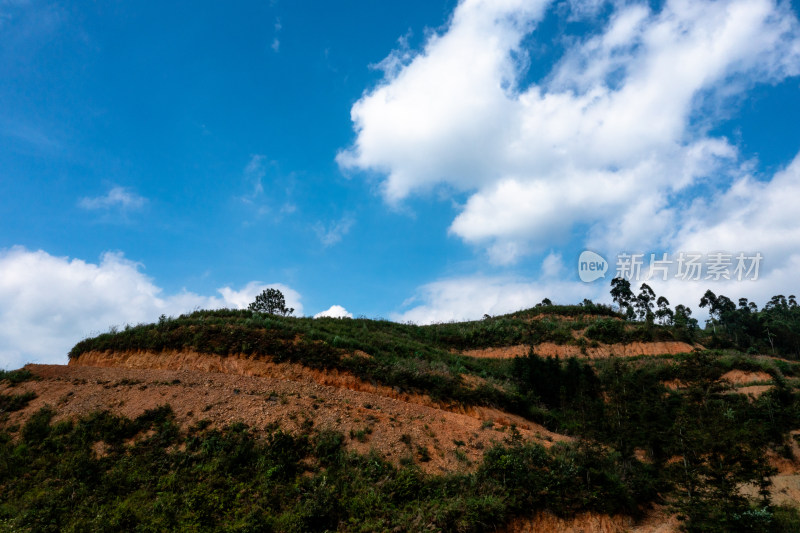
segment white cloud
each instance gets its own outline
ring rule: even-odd
[[[442,187],[470,193],[449,231],[467,242],[486,248],[493,263],[511,264],[521,256],[559,244],[577,223],[591,227],[592,242],[602,245],[625,244],[626,248],[657,245],[670,237],[675,222],[683,221],[681,197],[690,187],[705,183],[722,190],[744,175],[747,164],[728,140],[708,133],[732,100],[757,83],[772,83],[797,74],[800,67],[800,27],[789,3],[766,0],[670,0],[656,13],[645,3],[617,3],[612,16],[597,33],[575,40],[546,78],[525,88],[518,85],[530,60],[521,44],[542,17],[548,2],[464,0],[458,5],[446,30],[430,36],[423,49],[416,54],[402,47],[384,61],[384,81],[361,97],[350,112],[357,136],[353,145],[336,156],[341,167],[384,173],[383,194],[386,202],[397,203],[410,195]],[[573,5],[573,16],[594,16],[600,3],[590,2],[582,13]],[[659,223],[633,224],[646,214]]]
[[[697,308],[700,298],[707,289],[734,299],[745,297],[762,307],[773,295],[797,292],[797,278],[800,273],[800,229],[795,212],[796,199],[800,197],[800,152],[791,163],[766,181],[759,181],[748,175],[741,176],[728,188],[710,197],[695,200],[690,207],[675,215],[673,219],[678,230],[671,234],[664,230],[658,230],[664,235],[657,256],[666,252],[674,262],[681,252],[707,255],[719,252],[730,255],[729,280],[705,279],[708,273],[704,270],[699,281],[686,281],[674,278],[676,265],[673,263],[668,280],[657,279],[647,281],[658,293],[666,295],[672,304],[682,303],[694,309],[696,315],[705,316],[705,312]],[[759,265],[758,279],[735,280],[736,256],[741,253],[750,258],[759,252],[763,258]],[[638,250],[619,246],[618,242],[608,243],[608,239],[597,239],[605,243],[606,258],[610,260],[611,278],[615,274],[615,253],[626,251],[644,253],[643,249]],[[645,207],[637,220],[626,221],[633,227],[651,229],[658,226],[652,211]],[[645,254],[645,266],[649,261],[649,255]],[[633,282],[637,288],[641,282]]]
[[[711,197],[696,200],[690,207],[681,213],[680,230],[664,239],[662,250],[671,254],[672,260],[679,252],[708,254],[719,252],[731,255],[730,280],[705,279],[707,272],[703,273],[700,281],[685,281],[677,279],[646,281],[660,294],[666,295],[672,304],[682,303],[691,307],[698,316],[705,317],[705,312],[697,307],[702,294],[708,289],[736,300],[743,296],[762,307],[773,295],[797,293],[797,278],[800,273],[800,229],[795,212],[796,199],[800,197],[800,152],[790,164],[766,181],[760,181],[746,175],[738,179],[727,189]],[[757,280],[745,279],[740,281],[735,278],[736,256],[740,252],[751,257],[759,252],[763,258],[760,264]]]
[[[494,316],[532,307],[547,297],[557,304],[577,304],[588,298],[597,303],[613,305],[610,295],[610,279],[614,273],[614,265],[610,264],[610,275],[593,283],[549,279],[544,276],[538,279],[472,276],[439,280],[420,287],[415,297],[405,303],[405,309],[390,315],[393,321],[425,324],[480,319],[485,313]],[[723,294],[736,301],[743,296],[761,307],[775,294],[800,294],[794,289],[800,268],[800,252],[791,256],[779,266],[761,274],[757,281],[741,281],[729,280],[714,282],[708,280],[686,281],[675,279],[664,281],[660,279],[632,281],[632,289],[638,294],[641,283],[645,282],[652,287],[658,296],[666,296],[672,307],[682,303],[692,309],[693,315],[702,325],[707,316],[707,310],[699,308],[699,301],[706,290],[710,289],[717,294]]]
[[[348,312],[345,308],[339,305],[332,305],[330,308],[315,315],[314,314],[314,318],[330,317],[331,318],[351,318],[353,317],[352,313]]]
[[[280,48],[280,42],[279,35],[282,28],[282,25],[279,18],[276,18],[274,25],[274,37],[271,46],[273,52],[278,53]]]
[[[563,281],[518,279],[506,277],[470,276],[437,281],[420,287],[416,298],[406,303],[412,305],[411,309],[390,315],[393,320],[404,322],[410,321],[419,324],[480,319],[485,314],[494,315],[503,314],[532,307],[546,298],[557,304],[570,304],[581,302],[584,298],[601,299],[605,291],[605,285]]]
[[[84,197],[79,202],[79,206],[85,209],[94,210],[106,210],[114,208],[120,208],[124,210],[134,210],[142,208],[148,200],[127,188],[119,186],[114,186],[106,195],[97,197]]]
[[[67,353],[74,344],[86,336],[106,331],[110,326],[155,321],[161,314],[178,315],[199,308],[244,308],[266,287],[275,287],[282,291],[289,305],[300,316],[303,312],[299,293],[284,285],[253,282],[238,290],[226,286],[218,290],[218,295],[206,296],[186,291],[168,295],[141,271],[141,265],[126,259],[119,253],[105,253],[98,264],[51,255],[43,251],[30,251],[20,246],[0,252],[0,336],[0,368],[16,368],[28,362],[65,363]]]
[[[266,168],[269,163],[264,155],[256,154],[251,156],[250,160],[246,166],[243,173],[245,181],[252,189],[251,195],[244,200],[249,201],[262,194],[264,190],[263,185],[263,180],[266,175]]]
[[[321,242],[326,247],[331,246],[341,241],[344,236],[349,232],[354,223],[354,219],[349,215],[345,215],[340,219],[332,222],[326,225],[319,221],[313,228]]]
[[[567,0],[570,12],[569,20],[577,20],[594,17],[600,13],[602,9],[608,2],[608,0]]]
[[[682,213],[681,230],[664,238],[660,249],[674,262],[680,252],[708,254],[722,251],[731,255],[730,280],[705,279],[708,273],[704,270],[699,281],[687,281],[674,278],[675,262],[666,282],[659,277],[647,281],[648,253],[643,259],[642,276],[631,283],[635,293],[643,281],[648,283],[659,296],[666,296],[672,305],[683,304],[689,306],[702,324],[708,312],[699,308],[699,301],[707,289],[735,300],[744,296],[762,307],[775,294],[800,294],[797,283],[800,272],[800,226],[797,222],[796,204],[800,194],[800,152],[793,162],[766,181],[759,181],[749,176],[742,177],[726,190],[710,198],[698,200]],[[441,280],[421,287],[416,298],[409,302],[411,308],[393,315],[395,320],[425,323],[480,318],[485,313],[493,315],[530,307],[547,297],[556,303],[575,304],[586,298],[610,304],[609,283],[616,273],[616,254],[622,251],[637,251],[607,243],[603,253],[609,264],[609,272],[605,279],[588,284],[570,280],[576,279],[577,257],[564,260],[559,253],[552,252],[543,260],[540,280],[476,276]],[[751,256],[759,252],[762,256],[757,280],[735,280],[736,256],[739,252]],[[652,207],[645,204],[637,220],[627,220],[633,226],[652,230]]]
[[[298,209],[292,200],[295,178],[294,174],[282,175],[278,163],[263,154],[253,154],[245,166],[242,175],[243,183],[247,192],[235,198],[247,206],[249,212],[257,219],[269,214],[276,220],[280,220],[283,216],[293,213]],[[245,225],[253,224],[252,219],[244,223]]]
[[[565,272],[562,255],[558,253],[552,252],[547,255],[543,261],[541,266],[542,278],[548,279],[560,277]]]
[[[432,35],[421,54],[410,57],[404,49],[383,62],[396,67],[385,70],[387,77],[384,83],[358,101],[350,112],[358,134],[354,148],[339,154],[337,158],[342,166],[376,170],[389,174],[383,190],[388,201],[398,201],[414,190],[428,188],[438,182],[449,182],[464,188],[476,185],[492,172],[493,154],[499,152],[505,141],[505,121],[513,119],[514,103],[508,99],[502,85],[514,82],[515,67],[508,59],[509,50],[515,49],[533,20],[539,18],[546,2],[500,1],[464,1],[454,13],[450,28],[444,35]],[[402,69],[396,66],[408,62]]]
[[[758,181],[749,176],[742,177],[728,189],[713,198],[698,200],[685,212],[680,231],[669,240],[669,249],[675,252],[700,252],[704,254],[722,252],[733,255],[731,273],[736,263],[735,254],[744,253],[750,256],[758,252],[763,256],[757,280],[711,282],[704,280],[694,284],[676,280],[663,284],[664,290],[676,297],[696,303],[706,288],[733,298],[746,297],[755,301],[761,306],[773,295],[797,292],[797,279],[800,274],[800,226],[797,222],[796,203],[800,195],[800,153],[792,163],[765,182]]]
[[[743,251],[760,251],[773,267],[781,267],[800,253],[800,225],[797,218],[797,202],[800,197],[800,153],[786,168],[778,172],[767,182],[758,181],[749,176],[741,177],[726,191],[708,199],[698,200],[686,211],[681,230],[674,239],[673,247],[683,250],[700,250],[705,251],[726,250],[734,252]]]
[[[218,292],[223,298],[208,297],[209,304],[208,308],[219,308],[226,307],[240,309],[245,309],[255,300],[255,296],[269,288],[273,288],[279,290],[284,296],[286,303],[286,307],[295,309],[293,315],[298,316],[302,316],[303,310],[303,306],[301,302],[301,296],[298,292],[283,284],[278,283],[266,284],[256,281],[251,281],[241,289],[237,291],[228,287],[218,288]]]

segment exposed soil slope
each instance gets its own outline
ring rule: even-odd
[[[695,347],[685,342],[673,341],[664,341],[660,342],[634,342],[627,344],[605,344],[601,343],[596,347],[585,347],[585,354],[579,346],[558,344],[549,342],[537,344],[533,347],[536,354],[541,356],[566,358],[570,357],[587,358],[593,359],[614,356],[626,357],[646,355],[654,355],[688,353],[693,351]],[[508,347],[496,347],[463,351],[462,355],[481,358],[512,358],[526,355],[530,350],[531,346],[522,344]]]
[[[572,518],[567,519],[559,518],[549,513],[542,513],[531,519],[523,519],[513,522],[506,531],[510,533],[533,533],[548,532],[571,533],[676,533],[681,531],[677,517],[666,514],[659,509],[655,509],[648,514],[641,523],[636,523],[631,517],[601,515],[594,513],[582,513]]]
[[[310,423],[316,428],[337,430],[347,436],[347,447],[365,453],[374,448],[388,459],[397,462],[405,458],[413,459],[428,473],[468,469],[482,458],[483,450],[509,436],[508,415],[490,410],[461,413],[386,396],[379,393],[319,383],[304,376],[298,381],[281,377],[250,376],[191,369],[175,370],[78,366],[30,365],[25,367],[42,379],[14,386],[15,395],[30,390],[38,395],[25,409],[11,414],[6,424],[22,423],[35,411],[47,405],[56,408],[58,419],[83,415],[99,410],[107,410],[132,418],[160,405],[168,404],[173,408],[179,424],[185,427],[205,418],[220,427],[240,420],[257,430],[275,422],[292,431]],[[529,422],[519,430],[523,437],[547,445],[566,438]],[[2,385],[0,393],[9,387]]]
[[[764,371],[750,372],[739,370],[732,370],[727,372],[721,376],[722,379],[727,381],[734,385],[750,385],[759,383],[772,382],[772,376]]]
[[[28,369],[40,379],[13,386],[0,383],[0,393],[33,391],[38,395],[25,409],[11,414],[0,425],[21,424],[35,411],[47,405],[56,409],[56,420],[105,410],[134,419],[148,409],[170,404],[178,422],[184,428],[205,419],[218,428],[241,420],[257,432],[273,422],[292,432],[310,426],[338,431],[346,436],[346,448],[363,453],[374,450],[395,463],[414,461],[426,472],[438,473],[472,469],[481,462],[485,449],[510,437],[513,424],[524,439],[550,446],[555,442],[571,440],[520,417],[496,409],[446,404],[423,394],[413,394],[365,380],[343,370],[319,370],[292,363],[277,363],[266,357],[220,356],[189,351],[126,351],[108,352],[88,351],[71,360],[69,365],[27,365]],[[679,522],[662,508],[652,510],[643,522],[635,523],[631,517],[583,513],[568,520],[547,513],[512,522],[506,532],[544,531],[669,533],[679,530]],[[533,348],[541,356],[595,358],[686,353],[697,347],[681,342],[636,342],[628,344],[602,344],[582,350],[579,346],[542,343]],[[795,504],[800,501],[799,464],[773,454],[769,461],[778,470],[773,491],[776,502]],[[770,387],[771,376],[764,372],[733,370],[722,376],[738,392],[756,396]],[[531,346],[521,343],[514,346],[463,351],[462,355],[481,358],[504,359],[527,355]],[[481,387],[487,380],[474,375],[463,376],[468,386]],[[679,380],[671,380],[669,388],[682,388]],[[800,458],[800,450],[793,441],[795,454]],[[103,454],[102,446],[95,453]]]
[[[241,356],[218,356],[187,351],[157,353],[141,351],[137,352],[88,352],[70,361],[69,366],[87,366],[109,368],[184,370],[261,377],[304,383],[310,383],[378,395],[410,403],[467,415],[485,422],[491,422],[503,426],[515,425],[522,430],[546,430],[519,416],[487,407],[452,405],[434,401],[427,395],[402,392],[391,387],[365,381],[348,372],[334,369],[328,370],[318,370],[294,363],[275,363],[266,359]]]

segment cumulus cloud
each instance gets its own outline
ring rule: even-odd
[[[562,257],[559,253],[552,252],[546,256],[542,263],[541,269],[542,277],[546,279],[551,278],[557,278],[564,274],[565,270]]]
[[[315,315],[314,314],[314,318],[320,318],[324,317],[335,318],[351,318],[353,317],[352,313],[348,312],[345,308],[339,305],[332,305],[330,308]]]
[[[762,306],[774,295],[795,293],[800,269],[800,229],[795,212],[796,199],[800,197],[800,153],[790,164],[765,182],[745,174],[727,188],[710,197],[697,199],[682,214],[680,230],[664,238],[660,249],[672,261],[666,279],[658,271],[648,280],[650,253],[645,253],[641,275],[631,282],[636,293],[642,282],[648,283],[659,296],[666,296],[672,305],[683,304],[689,306],[702,324],[708,312],[698,307],[700,299],[708,289],[736,300],[744,297]],[[577,257],[563,259],[560,253],[551,252],[542,262],[540,279],[477,276],[442,280],[421,287],[416,297],[406,304],[408,308],[393,315],[396,320],[423,323],[480,318],[484,313],[499,314],[529,307],[548,297],[557,303],[575,304],[586,298],[610,305],[609,282],[616,273],[616,253],[632,249],[608,244],[602,251],[609,264],[609,273],[605,278],[589,284],[576,281]],[[681,252],[703,254],[705,267],[697,282],[676,278],[676,256]],[[729,279],[708,279],[706,256],[718,252],[730,255]],[[756,281],[751,274],[738,281],[734,272],[739,253],[762,256]],[[637,227],[644,224],[631,221]],[[639,220],[650,220],[643,216]]]
[[[571,275],[558,280],[544,276],[537,279],[524,278],[473,276],[445,279],[424,285],[417,290],[417,294],[403,305],[403,309],[390,315],[394,321],[424,324],[479,319],[485,314],[498,315],[532,307],[547,297],[557,304],[575,304],[587,299],[600,303],[613,305],[609,292],[610,288],[609,282],[614,273],[614,265],[610,264],[611,275],[592,283],[570,281]],[[760,273],[758,281],[711,280],[685,281],[670,276],[665,282],[659,277],[630,282],[634,291],[638,293],[641,283],[645,282],[653,288],[658,296],[666,296],[672,307],[678,304],[686,305],[692,309],[694,317],[702,323],[707,317],[707,310],[699,308],[699,301],[706,290],[710,289],[717,294],[724,294],[735,301],[742,297],[747,298],[762,307],[773,295],[780,294],[788,295],[792,293],[791,287],[796,286],[797,274],[800,270],[800,253],[789,256],[781,265]]]
[[[84,209],[93,210],[109,210],[115,208],[126,210],[134,210],[142,208],[146,204],[147,199],[139,195],[126,187],[114,186],[106,195],[95,197],[87,197],[81,198],[78,205]]]
[[[217,290],[221,297],[207,297],[208,304],[206,308],[227,308],[244,309],[248,307],[250,303],[254,301],[256,296],[265,290],[271,288],[279,290],[284,296],[287,308],[292,308],[295,310],[293,314],[298,316],[302,316],[303,310],[303,306],[301,302],[301,295],[293,289],[281,283],[266,284],[256,281],[252,281],[239,290],[235,290],[229,287],[224,287]]]
[[[65,363],[68,350],[78,341],[89,335],[106,331],[110,326],[155,321],[162,313],[170,316],[192,311],[197,308],[244,308],[266,287],[275,287],[282,291],[289,305],[302,315],[302,306],[299,293],[284,285],[252,282],[240,289],[220,288],[217,295],[206,296],[186,291],[168,295],[140,270],[143,266],[127,259],[120,253],[105,253],[97,264],[75,259],[53,256],[43,251],[31,251],[19,246],[0,252],[0,335],[0,368],[16,368],[28,362]]]
[[[387,58],[384,80],[361,97],[350,111],[357,137],[351,147],[338,153],[337,160],[342,168],[372,171],[384,175],[383,196],[389,204],[437,187],[468,193],[468,198],[448,230],[468,243],[485,247],[494,263],[510,264],[521,256],[558,244],[576,224],[587,225],[594,241],[602,245],[650,246],[664,241],[682,215],[687,190],[700,185],[724,189],[743,176],[745,165],[736,147],[725,138],[709,133],[732,101],[757,83],[776,82],[797,74],[800,67],[800,27],[789,3],[766,0],[668,0],[658,12],[645,2],[618,3],[596,32],[571,40],[563,56],[544,78],[524,87],[521,82],[531,61],[523,44],[549,7],[547,2],[462,0],[444,32],[432,34],[417,54],[402,48]],[[571,16],[596,16],[600,2],[574,3]],[[655,224],[631,224],[645,213]]]
[[[800,153],[788,166],[775,174],[769,181],[759,181],[750,176],[741,177],[728,189],[711,198],[696,200],[686,212],[686,218],[679,232],[673,240],[673,247],[682,250],[698,250],[759,251],[773,267],[781,267],[800,255],[800,227],[795,209],[800,193]]]
[[[547,297],[557,304],[573,304],[586,298],[602,300],[605,286],[583,284],[579,282],[523,279],[504,277],[468,276],[460,278],[441,280],[422,286],[415,297],[406,303],[407,310],[392,314],[391,318],[396,321],[422,324],[479,319],[485,314],[494,315],[503,314],[532,307]]]
[[[695,283],[673,280],[663,284],[663,290],[680,299],[696,302],[707,287],[733,298],[746,297],[763,305],[772,295],[796,292],[798,274],[800,270],[800,226],[794,213],[796,201],[800,196],[800,153],[786,168],[779,171],[768,181],[755,180],[751,175],[740,178],[728,189],[710,198],[696,200],[684,214],[685,218],[680,230],[669,241],[669,248],[677,252],[699,251],[705,254],[718,252],[732,255],[732,267],[736,265],[736,254],[745,253],[748,257],[760,253],[762,257],[757,280],[746,279],[742,281],[736,279],[713,281],[705,280]]]
[[[697,198],[682,212],[677,231],[664,237],[657,257],[666,252],[672,261],[666,282],[659,273],[647,282],[674,304],[682,303],[695,308],[707,288],[735,299],[746,297],[762,306],[775,294],[789,295],[797,286],[797,277],[800,267],[800,227],[794,214],[796,198],[800,198],[800,153],[792,162],[765,181],[746,174],[736,179],[731,186],[708,197]],[[704,269],[698,282],[676,279],[676,256],[680,254],[698,253],[703,255]],[[708,254],[723,253],[730,262],[726,269],[730,279],[716,279],[707,272]],[[739,280],[735,272],[738,254],[744,254],[746,267],[751,266],[751,258],[759,253],[762,258],[758,266],[758,279],[753,279],[754,273]],[[622,250],[643,252],[610,244],[605,248],[612,263],[614,254]],[[645,266],[650,262],[650,254],[645,254]],[[644,224],[632,222],[636,227]],[[650,220],[643,216],[639,220]]]

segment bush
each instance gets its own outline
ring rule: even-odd
[[[29,402],[38,396],[35,392],[30,391],[20,394],[14,394],[10,395],[6,394],[0,394],[0,413],[17,411],[26,407]]]
[[[0,433],[0,472],[4,480],[0,516],[11,529],[47,531],[117,528],[128,530],[194,530],[200,528],[262,531],[279,530],[423,530],[492,531],[503,525],[512,515],[546,509],[560,513],[608,482],[592,483],[584,490],[581,469],[553,468],[558,464],[571,464],[572,459],[552,456],[542,446],[496,448],[488,453],[488,461],[478,473],[438,476],[425,474],[415,465],[398,469],[373,453],[366,455],[342,452],[343,435],[330,431],[289,435],[276,426],[268,428],[264,437],[257,437],[244,424],[234,424],[219,431],[196,425],[186,435],[176,435],[170,428],[173,413],[167,408],[160,408],[132,420],[98,412],[71,423],[50,426],[52,412],[44,410],[34,414],[24,428],[24,446]],[[544,496],[556,496],[554,486],[576,494],[563,509]],[[110,447],[101,458],[93,450],[97,442],[115,441],[124,436],[126,441]],[[531,481],[545,491],[526,496]],[[531,475],[531,467],[546,477],[539,479]]]
[[[26,443],[35,444],[42,442],[50,433],[50,422],[56,412],[49,407],[45,407],[33,414],[28,420],[22,430],[23,439]]]
[[[17,370],[8,371],[4,370],[0,370],[0,382],[5,381],[13,386],[20,383],[31,380],[35,379],[35,377],[29,370],[25,369],[19,369]]]
[[[600,319],[591,324],[585,331],[585,336],[590,339],[609,344],[622,343],[626,341],[625,330],[625,324],[623,321],[614,319]]]

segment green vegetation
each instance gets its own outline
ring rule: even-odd
[[[471,474],[427,475],[417,465],[431,459],[427,449],[418,446],[413,458],[397,468],[374,453],[363,455],[344,451],[345,436],[335,432],[314,430],[309,424],[299,434],[290,434],[273,425],[256,432],[239,422],[218,431],[202,420],[182,433],[167,406],[148,411],[133,421],[101,411],[75,421],[51,422],[54,412],[46,408],[34,414],[20,430],[0,431],[0,531],[196,530],[201,531],[367,531],[392,530],[493,531],[513,518],[547,510],[563,517],[583,511],[637,516],[662,494],[686,518],[689,531],[792,531],[800,522],[797,511],[744,500],[735,489],[745,481],[766,487],[769,472],[758,446],[782,438],[783,429],[797,422],[798,397],[783,388],[752,405],[708,388],[719,371],[712,361],[680,362],[679,374],[694,379],[684,402],[676,395],[648,408],[663,390],[656,387],[642,398],[631,384],[648,382],[640,373],[653,377],[655,371],[612,366],[600,373],[614,376],[606,415],[608,427],[596,427],[604,443],[581,440],[549,449],[524,442],[513,428],[503,444],[487,450],[481,464]],[[643,463],[631,455],[634,446],[649,447],[652,459]],[[772,408],[774,420],[759,417]],[[676,453],[686,460],[668,461]],[[556,371],[569,378],[565,368]]]
[[[653,289],[643,282],[640,288],[640,293],[634,297],[629,281],[621,278],[615,278],[611,283],[610,295],[628,321],[644,323],[646,330],[651,330],[655,320],[668,328],[676,339],[692,342],[696,340],[711,348],[730,348],[749,353],[767,353],[793,358],[800,358],[800,309],[795,296],[774,295],[759,311],[757,304],[745,298],[738,298],[738,305],[728,297],[707,290],[699,303],[699,308],[708,308],[709,317],[704,331],[700,330],[696,319],[691,318],[692,310],[684,305],[677,305],[674,310],[670,309],[668,300],[662,296],[657,299]],[[594,336],[606,334],[605,329],[593,332]]]
[[[768,353],[796,358],[800,357],[800,309],[793,294],[788,297],[776,295],[759,311],[756,304],[740,297],[737,305],[723,294],[718,296],[709,290],[700,301],[700,307],[708,307],[710,317],[706,329],[709,334],[709,346],[714,347],[730,347],[753,353]]]
[[[26,407],[30,401],[37,397],[36,393],[30,391],[18,394],[0,393],[0,422],[2,422],[8,417],[8,413],[18,411]],[[6,383],[11,391],[18,384],[35,379],[32,373],[26,369],[10,371],[0,370],[0,385]]]
[[[366,457],[345,453],[340,446],[349,439],[369,443],[371,426],[355,428],[349,436],[307,430],[301,435],[287,435],[272,427],[258,439],[247,428],[236,426],[219,433],[199,428],[182,437],[165,414],[158,427],[172,430],[157,444],[121,445],[144,428],[142,421],[115,421],[126,433],[115,440],[106,436],[78,439],[84,447],[103,440],[107,454],[86,461],[97,461],[95,482],[119,468],[156,468],[153,482],[129,470],[117,474],[133,492],[92,493],[68,480],[70,494],[85,494],[96,513],[81,515],[86,524],[114,515],[141,529],[189,528],[204,521],[219,528],[246,529],[265,524],[276,530],[386,530],[397,526],[462,531],[491,530],[514,516],[546,509],[565,516],[580,510],[636,514],[656,502],[668,505],[684,519],[688,531],[795,531],[800,523],[797,512],[772,506],[767,497],[771,472],[767,453],[792,457],[790,431],[800,428],[800,362],[753,355],[759,352],[796,358],[800,349],[800,312],[794,298],[776,297],[761,310],[745,300],[732,308],[727,298],[708,292],[699,304],[712,312],[705,329],[701,329],[687,306],[671,304],[644,284],[636,296],[625,281],[614,280],[611,294],[623,313],[588,301],[576,306],[556,306],[546,300],[532,309],[477,321],[420,326],[367,319],[299,318],[250,310],[202,311],[115,331],[79,342],[69,354],[73,358],[90,351],[189,350],[223,356],[240,354],[302,364],[313,368],[346,370],[363,379],[400,390],[423,393],[446,403],[494,406],[577,438],[572,446],[555,445],[550,451],[521,442],[513,432],[505,445],[488,451],[474,473],[448,476],[424,476],[415,465],[431,461],[431,451],[403,435],[407,455],[396,469],[373,454]],[[462,355],[467,350],[549,342],[581,347],[651,340],[684,340],[715,348],[686,354],[589,360],[542,358],[534,351],[514,359],[484,359]],[[69,435],[86,433],[85,420],[61,429],[33,420],[23,430],[25,448],[68,450]],[[755,400],[734,392],[721,375],[733,370],[768,372],[774,385]],[[0,508],[15,527],[41,528],[23,517],[49,506],[33,503],[58,491],[35,497],[19,488]],[[216,465],[224,463],[234,478],[228,485],[215,479]],[[757,488],[763,497],[755,503],[740,494],[745,484]],[[225,463],[227,456],[242,457],[244,467]],[[187,489],[176,493],[162,476]],[[291,459],[275,459],[275,446]],[[154,463],[136,463],[139,452]],[[191,503],[184,498],[194,492],[202,495]],[[16,449],[7,435],[7,453]],[[55,510],[52,520],[67,520]]]
[[[625,323],[620,320],[608,319],[603,319],[595,322],[586,329],[585,336],[590,339],[610,344],[624,342],[626,336]]]
[[[228,310],[200,311],[175,318],[162,317],[157,324],[131,326],[79,342],[70,353],[71,358],[91,350],[142,350],[190,349],[204,353],[262,355],[276,355],[290,360],[295,357],[289,347],[282,345],[292,342],[299,334],[302,352],[315,351],[311,345],[315,341],[321,341],[340,351],[362,350],[375,356],[396,354],[405,357],[423,355],[428,352],[450,351],[546,342],[566,343],[572,339],[571,330],[587,326],[582,320],[572,327],[565,324],[561,317],[594,320],[599,316],[620,317],[608,307],[589,303],[585,306],[548,306],[476,321],[418,326],[411,324],[401,324],[384,320],[321,318],[297,318],[248,310]],[[317,354],[320,366],[330,353],[323,351]]]
[[[250,304],[248,310],[269,314],[285,316],[290,315],[294,312],[294,308],[287,308],[284,296],[281,291],[273,288],[268,288],[257,295],[255,301]]]
[[[541,342],[574,343],[572,331],[583,328],[598,316],[619,317],[610,308],[587,302],[579,306],[543,306],[507,315],[477,321],[420,326],[369,319],[299,318],[242,310],[199,311],[176,318],[162,317],[157,324],[131,326],[79,342],[70,352],[71,359],[89,351],[168,350],[187,350],[224,356],[235,354],[299,363],[314,368],[346,370],[365,380],[381,383],[404,391],[425,393],[438,400],[475,405],[492,405],[518,413],[527,413],[510,379],[511,362],[463,357],[455,352],[471,349]],[[469,387],[463,380],[462,374],[472,374],[492,380],[492,384],[476,388]],[[566,316],[575,319],[568,323],[558,318]],[[351,354],[360,352],[370,355],[366,357]]]
[[[439,476],[423,474],[415,463],[398,468],[374,454],[364,455],[343,451],[344,436],[335,432],[310,430],[293,436],[273,426],[258,435],[241,423],[219,430],[209,429],[207,423],[199,423],[184,434],[179,431],[167,406],[130,420],[99,412],[75,422],[50,423],[53,411],[43,410],[33,415],[17,437],[3,432],[0,439],[0,531],[96,531],[103,530],[154,531],[177,530],[208,531],[378,531],[397,530],[492,531],[515,516],[546,509],[564,517],[583,509],[614,513],[632,513],[653,494],[639,482],[646,476],[631,476],[626,481],[614,456],[601,448],[576,445],[555,447],[551,452],[540,446],[523,444],[512,435],[507,443],[489,450],[482,465],[474,473]]]
[[[6,382],[12,386],[20,383],[34,379],[35,379],[32,373],[26,369],[19,369],[10,371],[0,370],[0,383]]]
[[[26,407],[29,402],[37,397],[36,393],[32,392],[26,392],[21,394],[4,394],[0,393],[0,417],[5,413],[17,411]]]

